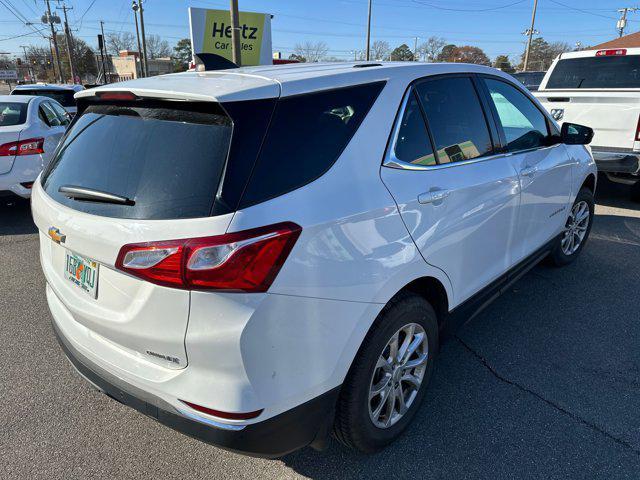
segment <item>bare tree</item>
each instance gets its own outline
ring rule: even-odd
[[[324,58],[328,52],[329,49],[327,44],[323,41],[313,42],[307,41],[303,43],[299,43],[295,45],[293,53],[298,56],[305,58],[307,62],[317,62]]]
[[[147,35],[146,38],[147,53],[148,57],[152,59],[155,58],[170,57],[171,53],[171,49],[168,42],[164,40],[158,35],[152,34],[154,35]]]
[[[8,55],[4,54],[0,55],[0,69],[6,69],[15,68],[15,63]]]
[[[372,43],[371,48],[371,60],[383,60],[387,59],[391,50],[389,43],[381,40],[377,40]]]
[[[119,52],[123,50],[134,50],[136,42],[134,34],[130,32],[122,32],[120,33],[110,33],[106,35],[106,44],[108,53],[114,55],[118,55]]]
[[[418,47],[417,53],[420,60],[424,61],[433,62],[437,61],[438,57],[441,53],[443,48],[447,43],[442,37],[431,36],[424,42]]]

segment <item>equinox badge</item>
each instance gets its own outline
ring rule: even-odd
[[[66,235],[62,234],[61,233],[59,229],[54,227],[50,227],[48,231],[48,234],[53,241],[58,244],[63,243],[64,243],[66,239]]]

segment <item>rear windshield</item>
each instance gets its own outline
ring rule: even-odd
[[[566,59],[558,61],[550,76],[546,88],[557,89],[624,88],[640,88],[640,56],[636,55],[628,56],[611,56],[589,57]]]
[[[26,121],[27,103],[22,103],[0,102],[0,127],[5,126],[11,126],[23,124]]]
[[[74,91],[70,90],[55,90],[33,89],[17,89],[12,92],[12,94],[23,95],[44,96],[55,100],[65,107],[75,107],[76,103],[74,97]]]
[[[232,129],[231,121],[218,104],[192,104],[175,106],[165,103],[161,105],[89,105],[67,133],[42,181],[45,191],[56,201],[79,211],[109,217],[140,219],[177,219],[209,216],[227,157]],[[59,191],[61,187],[81,187],[130,199],[126,204],[104,203],[70,198]]]

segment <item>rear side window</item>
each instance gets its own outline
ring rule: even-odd
[[[278,101],[263,147],[240,205],[241,209],[286,193],[309,183],[324,174],[335,162],[349,142],[368,112],[386,82],[377,82],[369,84],[343,88],[315,93],[283,98]]]
[[[423,165],[435,165],[436,161],[421,110],[414,92],[410,91],[405,108],[399,126],[394,148],[394,153],[397,159],[409,163]]]
[[[74,98],[74,91],[70,90],[63,90],[25,89],[14,89],[11,94],[41,96],[52,98],[65,107],[73,107],[77,105]]]
[[[432,79],[420,83],[416,86],[416,90],[425,111],[437,151],[438,160],[441,164],[471,159],[492,153],[493,147],[486,120],[478,97],[471,79],[467,77],[452,77],[448,78]]]
[[[520,91],[504,82],[491,79],[484,79],[494,106],[497,112],[507,143],[507,150],[511,152],[542,147],[547,145],[548,131],[546,118],[534,104]]]
[[[601,88],[640,88],[640,55],[608,56],[574,58],[559,60],[550,74],[546,87],[552,89],[578,89]]]
[[[11,126],[23,124],[26,121],[27,105],[28,104],[24,103],[0,102],[0,127],[5,126]]]
[[[231,121],[217,104],[198,104],[176,105],[164,103],[141,106],[137,104],[119,105],[89,105],[69,130],[42,181],[45,191],[57,201],[76,210],[108,217],[140,219],[173,219],[202,217],[210,215],[228,153],[232,127]],[[131,200],[132,204],[127,205],[72,199],[59,192],[60,187],[76,186],[117,195]]]
[[[40,107],[42,114],[46,120],[47,124],[52,127],[60,126],[62,125],[61,120],[49,102],[42,102]]]

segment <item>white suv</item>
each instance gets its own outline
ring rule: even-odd
[[[559,265],[571,262],[584,246],[591,227],[596,170],[587,148],[591,129],[566,123],[562,133],[525,88],[495,69],[461,64],[355,64],[345,63],[258,67],[212,72],[186,72],[106,86],[76,94],[80,111],[32,194],[33,215],[40,232],[41,259],[54,329],[67,356],[83,376],[105,393],[175,429],[228,449],[272,458],[309,444],[320,447],[331,432],[347,445],[368,453],[387,445],[410,424],[425,393],[441,338],[548,254]]]

